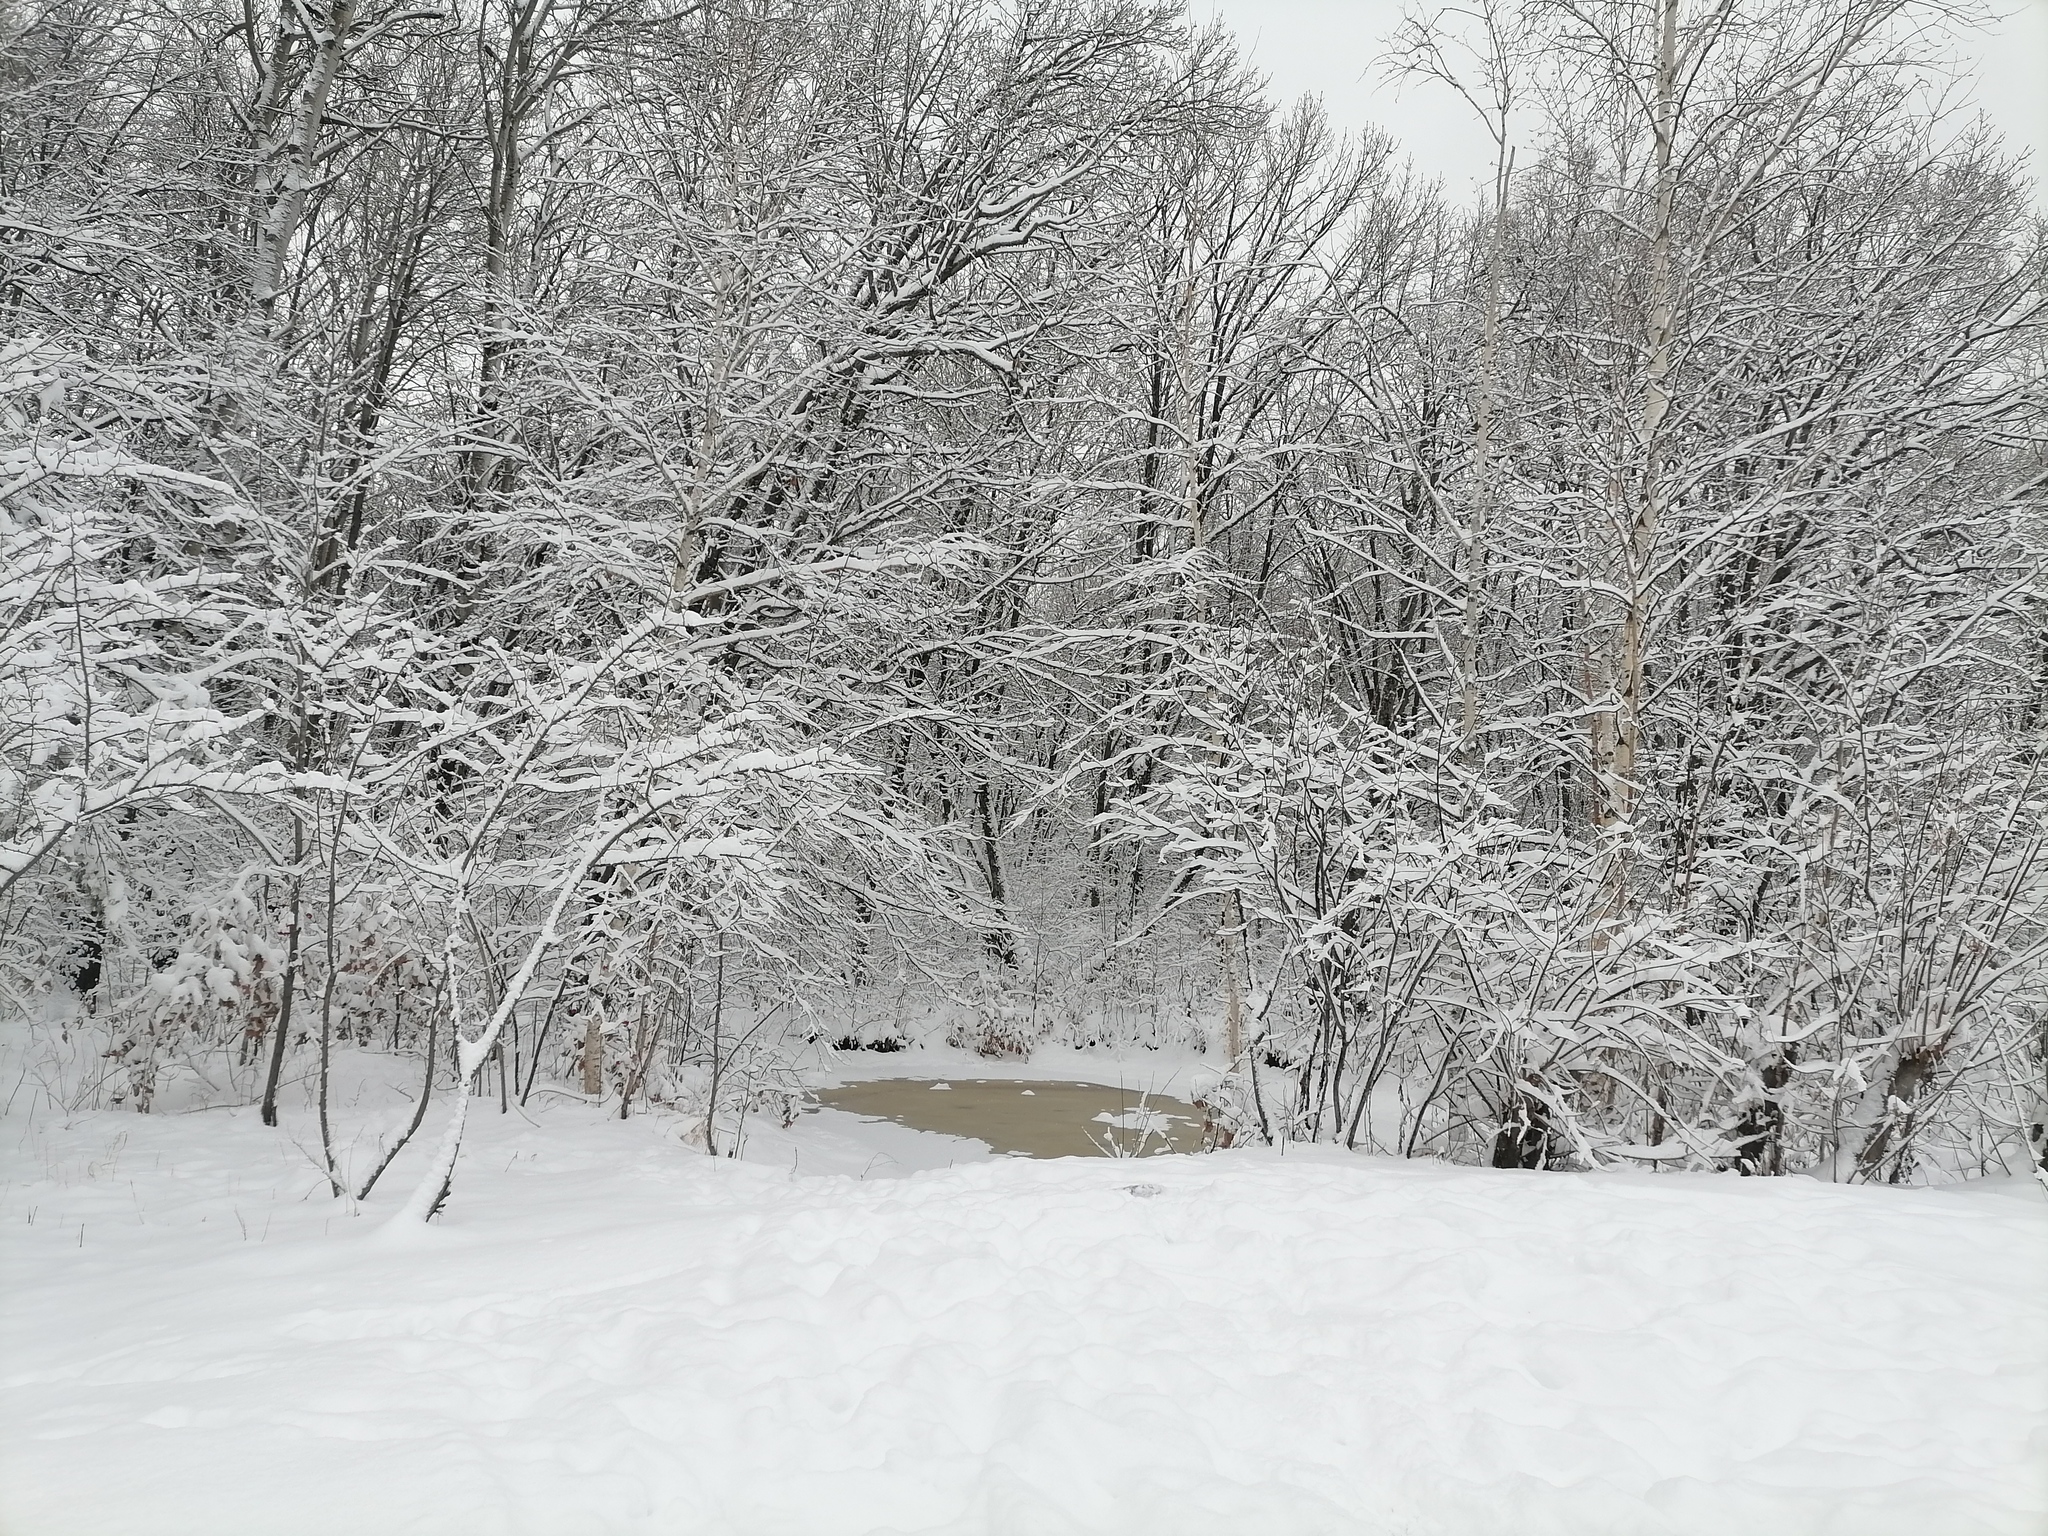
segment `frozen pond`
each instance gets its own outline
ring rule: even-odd
[[[890,1121],[919,1130],[975,1139],[988,1144],[996,1153],[1041,1158],[1073,1156],[1137,1156],[1202,1150],[1202,1115],[1183,1099],[1091,1083],[1018,1080],[924,1079],[897,1078],[851,1083],[816,1091],[821,1106]]]

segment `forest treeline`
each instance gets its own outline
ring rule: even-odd
[[[1208,1104],[1231,1133],[1527,1167],[1649,1165],[1892,1180],[2023,1170],[2042,1149],[2048,943],[2048,436],[2043,225],[2026,172],[1942,73],[1953,9],[1888,0],[1499,0],[1402,31],[1389,70],[1451,81],[1502,146],[1492,184],[1468,199],[1422,181],[1385,137],[1336,132],[1315,103],[1275,104],[1230,37],[1168,5],[1068,0],[4,0],[0,28],[0,1003],[28,1032],[27,1070],[68,1106],[277,1099],[312,1084],[336,1193],[365,1194],[375,1171],[336,1164],[326,1083],[340,1053],[395,1052],[428,1087],[670,1103],[718,1120],[783,1089],[804,1041],[888,1044],[913,1016],[978,1047],[1196,1045],[1231,1059]]]

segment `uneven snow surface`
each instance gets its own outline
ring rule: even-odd
[[[780,1145],[804,1173],[693,1156],[664,1124],[549,1115],[546,1128],[479,1112],[448,1215],[432,1229],[396,1235],[380,1226],[402,1183],[355,1216],[321,1194],[304,1153],[246,1113],[88,1117],[6,1137],[3,1531],[9,1536],[473,1533],[836,1536],[870,1533],[1582,1536],[2014,1533],[2048,1531],[2048,1207],[2032,1189],[1894,1191],[1732,1178],[1507,1174],[1325,1154],[974,1162],[882,1180],[810,1175],[801,1126]]]

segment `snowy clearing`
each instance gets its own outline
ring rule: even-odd
[[[900,1149],[921,1133],[816,1117],[754,1137],[747,1164],[693,1155],[660,1116],[620,1123],[564,1104],[532,1117],[477,1115],[451,1210],[434,1227],[395,1237],[374,1205],[354,1220],[322,1194],[309,1161],[250,1111],[12,1122],[7,1143],[4,1529],[12,1536],[208,1533],[732,1533],[736,1536],[1111,1532],[1576,1536],[2039,1533],[2048,1523],[2048,1204],[2026,1184],[1891,1190],[1732,1177],[1527,1174],[1295,1150],[1175,1157],[1128,1161],[986,1159],[888,1179],[854,1177],[877,1132]]]

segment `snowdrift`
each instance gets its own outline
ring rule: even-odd
[[[6,1460],[0,1526],[12,1536],[731,1533],[735,1536],[1036,1536],[1076,1532],[1386,1536],[2036,1535],[2048,1526],[2048,1205],[2030,1185],[1890,1190],[1732,1177],[1520,1174],[1306,1152],[1040,1162],[986,1159],[885,1180],[817,1173],[792,1132],[780,1168],[692,1156],[663,1121],[607,1122],[568,1107],[545,1119],[479,1115],[445,1219],[404,1235],[330,1200],[305,1155],[245,1112],[13,1125],[4,1248]]]

